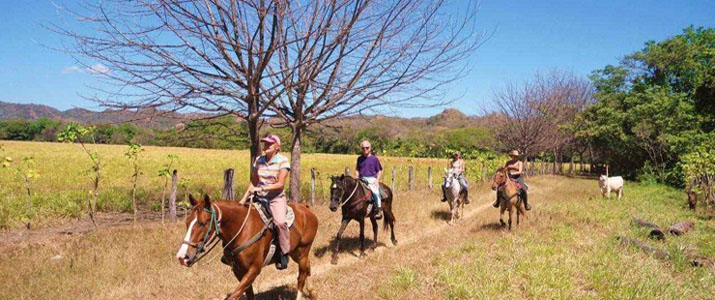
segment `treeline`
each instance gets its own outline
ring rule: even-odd
[[[303,152],[311,153],[359,154],[358,144],[362,139],[371,140],[378,155],[420,157],[447,157],[455,151],[462,151],[464,157],[469,158],[481,157],[486,154],[493,154],[494,137],[490,130],[480,127],[444,128],[435,129],[419,128],[411,128],[409,132],[396,133],[394,129],[400,125],[377,123],[355,128],[349,126],[335,127],[322,126],[313,131],[306,132],[303,142]],[[85,140],[90,143],[94,142],[102,144],[134,144],[214,149],[249,149],[248,131],[245,122],[237,122],[234,117],[226,116],[221,118],[191,122],[167,129],[152,129],[142,128],[130,123],[95,125],[92,137],[95,141]],[[0,122],[0,139],[11,140],[57,142],[57,134],[65,125],[61,122],[45,118],[34,120],[13,120]],[[272,128],[265,126],[264,131],[268,130],[280,136],[284,144],[283,149],[290,149],[290,130],[285,128]]]
[[[677,186],[700,187],[707,186],[704,192],[712,195],[715,159],[715,46],[715,31],[711,28],[690,28],[677,35],[661,42],[649,41],[642,50],[626,55],[618,65],[609,65],[592,73],[589,79],[581,78],[570,73],[559,71],[542,72],[526,84],[509,86],[496,94],[494,99],[503,118],[494,123],[493,129],[502,149],[515,148],[524,152],[529,160],[548,155],[563,161],[583,158],[603,167],[608,166],[611,175],[620,175],[646,182],[662,182]]]

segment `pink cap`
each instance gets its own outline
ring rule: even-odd
[[[268,135],[262,139],[260,140],[263,142],[275,143],[276,144],[279,146],[281,145],[281,141],[279,137],[278,136],[273,134],[270,134]]]

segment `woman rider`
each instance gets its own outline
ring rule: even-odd
[[[449,167],[455,175],[458,180],[463,191],[465,196],[465,204],[469,204],[470,202],[468,198],[468,184],[463,174],[465,170],[465,161],[461,158],[461,154],[458,150],[453,154],[453,158],[449,161]],[[442,186],[443,197],[441,201],[446,203],[446,190],[444,184]]]
[[[524,202],[525,207],[526,211],[532,209],[528,203],[528,199],[527,194],[528,187],[525,183],[523,173],[523,163],[519,159],[519,152],[516,150],[512,150],[510,154],[511,159],[505,163],[505,167],[509,173],[509,177],[515,180],[521,184],[521,196]],[[499,197],[497,193],[497,199],[493,205],[495,207],[499,207]]]
[[[276,265],[277,269],[281,270],[287,268],[288,262],[288,255],[290,251],[290,233],[286,223],[287,201],[284,191],[284,185],[290,169],[290,164],[289,159],[279,153],[281,146],[280,137],[270,134],[261,140],[263,143],[264,155],[257,158],[252,167],[251,174],[251,179],[245,194],[239,203],[245,204],[249,196],[255,193],[260,197],[268,201],[274,223],[278,231],[278,239],[281,252],[281,256],[279,261]]]

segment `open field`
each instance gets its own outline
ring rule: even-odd
[[[86,216],[91,181],[90,162],[86,154],[79,149],[77,145],[54,143],[2,141],[5,150],[3,155],[13,157],[15,166],[20,166],[22,157],[33,157],[41,177],[32,180],[33,210],[31,215],[34,227],[47,227],[70,219]],[[138,184],[138,198],[140,209],[144,211],[159,211],[164,180],[156,174],[168,161],[166,155],[173,154],[179,157],[172,167],[177,169],[180,178],[191,180],[186,186],[191,193],[206,192],[215,197],[220,197],[223,184],[223,169],[235,168],[234,181],[237,195],[242,195],[245,190],[249,167],[249,151],[156,147],[147,146],[139,159],[141,173]],[[123,156],[128,147],[119,145],[96,145],[103,166],[98,210],[104,212],[131,212],[131,178],[133,173],[131,162]],[[308,199],[310,191],[310,168],[316,168],[318,174],[316,182],[316,197],[319,201],[328,197],[329,175],[342,174],[347,166],[353,171],[356,155],[306,154],[302,156],[302,197]],[[11,169],[0,169],[0,228],[11,228],[20,227],[27,216],[27,197],[22,179]],[[384,169],[384,182],[390,184],[392,168],[396,168],[395,188],[399,191],[407,190],[408,167],[413,165],[415,172],[415,188],[420,189],[427,187],[427,167],[433,167],[433,182],[436,186],[441,180],[442,170],[447,164],[447,159],[429,159],[390,157],[381,157]],[[467,175],[472,182],[482,178],[487,172],[482,170],[493,170],[498,161],[477,162],[469,161]]]
[[[447,205],[438,201],[438,191],[400,192],[395,203],[397,246],[392,246],[384,232],[380,232],[379,247],[366,258],[358,259],[357,225],[353,222],[346,231],[338,265],[329,264],[331,241],[339,226],[339,214],[329,212],[325,204],[313,207],[321,222],[311,258],[313,270],[308,282],[315,299],[666,299],[711,299],[715,292],[715,270],[707,267],[691,268],[686,257],[687,252],[715,259],[715,220],[710,215],[686,210],[682,191],[658,185],[642,186],[628,181],[623,201],[602,199],[598,192],[595,180],[550,176],[530,178],[532,210],[527,221],[510,233],[497,226],[498,212],[489,206],[495,194],[484,185],[475,185],[471,191],[474,202],[465,209],[466,218],[456,226],[446,226]],[[29,245],[2,245],[0,253],[0,299],[220,299],[238,283],[227,267],[220,264],[218,258],[187,269],[179,266],[174,257],[185,230],[183,223],[162,225],[154,223],[103,228],[86,234],[51,238]],[[259,299],[293,299],[297,264],[292,263],[287,271],[279,272],[269,265],[259,277],[256,284]],[[647,231],[630,224],[633,214],[664,226],[686,218],[695,222],[695,227],[687,235],[658,242],[647,239]],[[616,239],[618,235],[640,239],[667,252],[671,258],[661,260],[644,253],[638,248],[620,245]]]

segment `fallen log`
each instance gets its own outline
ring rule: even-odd
[[[617,238],[621,243],[623,245],[634,245],[642,249],[646,253],[654,255],[656,258],[665,260],[670,258],[669,254],[664,251],[650,246],[645,243],[638,240],[622,236],[617,236]]]
[[[658,240],[661,240],[665,239],[665,235],[662,229],[657,225],[651,222],[647,221],[644,220],[634,216],[633,218],[633,222],[638,225],[645,227],[651,228],[649,235],[650,238]]]
[[[688,231],[694,226],[694,222],[690,221],[682,221],[676,223],[667,229],[668,233],[679,236],[684,234]]]

